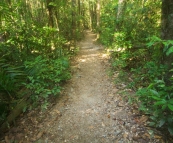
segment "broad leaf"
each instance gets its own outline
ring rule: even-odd
[[[170,104],[173,104],[173,98],[168,101]]]
[[[157,105],[163,105],[167,103],[165,100],[161,100],[163,101],[159,101],[154,104],[155,105],[159,106]]]
[[[172,127],[168,127],[168,131],[169,131],[172,136],[173,134],[173,128]]]
[[[156,100],[160,100],[162,99],[156,96],[150,96],[154,99]]]
[[[168,105],[169,108],[172,112],[173,110],[173,105],[169,104]]]
[[[165,124],[166,120],[165,119],[161,119],[159,122],[159,127],[161,127]]]
[[[166,55],[169,56],[172,52],[173,54],[173,46],[172,46],[167,50]]]
[[[159,96],[159,93],[155,90],[150,89],[150,91],[152,94],[153,95]]]

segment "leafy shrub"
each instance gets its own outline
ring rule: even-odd
[[[0,61],[0,124],[5,120],[7,115],[10,111],[10,110],[14,108],[14,102],[20,98],[18,94],[17,93],[23,85],[24,82],[26,82],[26,75],[23,70],[25,68],[21,66],[15,66],[7,63],[7,62],[5,59],[1,58]]]
[[[140,109],[150,115],[150,119],[153,121],[149,123],[151,124],[149,125],[154,125],[157,127],[161,127],[164,125],[166,126],[171,134],[173,134],[173,83],[172,85],[168,87],[166,86],[164,81],[162,80],[155,80],[155,82],[150,84],[147,88],[143,88],[138,90],[137,94],[138,98],[141,102],[140,103]]]
[[[131,72],[133,73],[134,82],[134,86],[138,87],[142,87],[149,86],[147,85],[153,82],[153,81],[159,78],[160,79],[162,79],[164,77],[165,71],[165,66],[163,65],[159,65],[159,66],[153,61],[149,61],[144,64],[144,65],[137,68],[131,68]]]
[[[31,97],[34,102],[39,101],[37,100],[44,99],[46,103],[49,96],[50,95],[58,95],[56,94],[60,93],[60,83],[70,78],[70,74],[68,70],[69,66],[69,63],[67,58],[63,57],[53,60],[55,59],[49,59],[42,56],[38,56],[35,60],[25,62],[26,71],[28,75],[28,83],[25,83],[26,88],[32,90],[32,95]]]
[[[24,68],[21,66],[13,66],[9,64],[8,65],[4,59],[1,59],[0,62],[0,90],[1,94],[3,92],[7,93],[7,94],[9,97],[9,101],[16,97],[15,94],[17,90],[21,87],[23,82],[25,82],[26,78],[24,77],[26,76],[22,69]]]
[[[164,55],[168,56],[173,52],[172,48],[173,42],[172,40],[162,40],[155,36],[153,36],[149,38],[149,42],[147,44],[150,49],[153,49],[152,54],[153,61],[147,62],[146,63],[143,67],[140,67],[141,71],[142,72],[138,72],[142,75],[138,75],[142,80],[145,79],[145,86],[150,85],[147,87],[142,88],[137,91],[137,96],[140,102],[140,109],[148,114],[149,114],[151,120],[150,125],[152,125],[160,128],[161,127],[166,127],[171,134],[173,134],[173,80],[172,76],[173,74],[171,73],[173,70],[168,70],[166,66],[163,65],[155,59],[159,59]],[[165,74],[170,75],[170,79],[166,79],[166,78]],[[138,70],[132,70],[136,72]],[[170,83],[166,82],[169,81]]]

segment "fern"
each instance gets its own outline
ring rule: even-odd
[[[26,80],[26,74],[22,71],[22,67],[21,66],[15,67],[7,63],[6,62],[4,59],[0,59],[0,92],[6,93],[10,98],[11,99],[12,99],[16,96],[12,96],[12,92],[14,94],[21,87],[23,82]]]

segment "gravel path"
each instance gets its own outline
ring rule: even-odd
[[[65,93],[68,97],[68,101],[66,102],[65,107],[60,107],[58,103],[51,112],[62,114],[62,115],[57,122],[52,122],[48,130],[46,132],[50,135],[47,135],[47,141],[54,143],[65,143],[63,142],[72,143],[127,143],[138,142],[143,143],[156,142],[148,138],[151,136],[147,133],[145,133],[146,129],[137,124],[132,116],[133,116],[132,111],[128,106],[128,104],[123,101],[121,95],[119,95],[115,86],[110,80],[106,72],[109,68],[108,59],[108,55],[104,51],[102,47],[96,44],[95,44],[94,40],[96,36],[92,33],[88,31],[84,40],[79,43],[79,46],[81,49],[73,64],[72,68],[74,73],[72,78],[65,88]],[[140,119],[142,124],[144,122],[148,119],[144,116]]]
[[[85,39],[78,44],[81,50],[80,51],[72,63],[72,71],[73,75],[71,80],[65,85],[62,95],[54,104],[54,105],[45,112],[38,112],[33,110],[17,122],[18,126],[11,129],[5,136],[4,142],[17,141],[21,143],[28,143],[32,142],[37,143],[161,143],[162,141],[160,135],[152,139],[152,131],[144,125],[148,118],[139,114],[135,105],[129,106],[125,98],[118,90],[107,75],[107,72],[109,68],[109,56],[104,52],[103,48],[94,42],[96,35],[87,30]],[[129,95],[132,94],[129,89]]]

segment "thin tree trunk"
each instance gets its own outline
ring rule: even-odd
[[[75,28],[76,30],[76,15],[75,17],[76,13],[76,7],[75,9],[76,5],[76,0],[71,0],[72,12],[72,33],[71,31],[72,37],[71,37],[73,41],[74,39],[74,44],[73,42],[74,46],[76,43],[75,38],[76,40]]]
[[[53,28],[54,27],[53,16],[53,7],[50,5],[48,4],[52,1],[51,0],[47,0],[47,6],[49,17],[48,23],[49,27]]]
[[[116,16],[117,20],[116,19],[117,23],[115,30],[116,29],[119,31],[121,28],[123,22],[123,18],[126,4],[125,0],[119,0],[118,4],[118,8],[117,17]]]
[[[97,0],[97,40],[99,38],[100,30],[100,0]]]
[[[59,33],[59,31],[58,18],[59,13],[57,9],[55,12],[56,25],[56,27]]]

